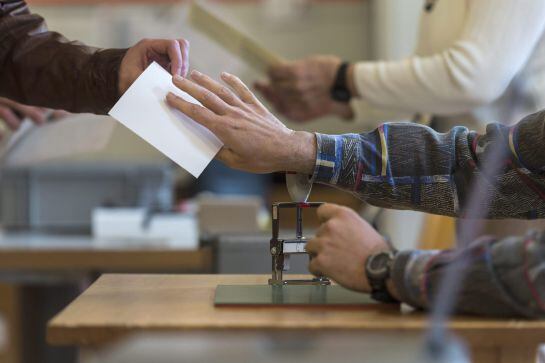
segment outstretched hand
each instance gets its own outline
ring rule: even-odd
[[[191,80],[176,76],[172,79],[175,85],[201,102],[203,106],[190,103],[172,93],[167,96],[167,102],[172,106],[212,131],[225,145],[215,158],[225,163],[228,167],[255,173],[266,173],[278,171],[291,171],[312,174],[315,165],[316,149],[316,141],[313,133],[294,131],[288,128],[266,109],[263,105],[240,79],[233,75],[226,73],[222,73],[221,78],[226,86],[201,73],[194,70],[191,74]]]

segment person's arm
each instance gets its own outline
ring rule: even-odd
[[[457,297],[456,310],[460,313],[508,317],[522,316],[530,318],[545,318],[545,233],[531,233],[524,237],[511,237],[496,241],[489,238],[482,238],[467,249],[459,251],[407,251],[399,253],[394,261],[392,283],[398,298],[411,306],[426,309],[432,308],[434,299],[448,265],[461,258],[469,258],[471,262],[468,266],[463,281],[461,291]]]
[[[488,125],[486,134],[480,135],[463,127],[455,127],[448,133],[439,133],[428,127],[409,123],[384,124],[375,131],[361,134],[332,135],[316,134],[290,130],[269,112],[237,77],[223,73],[222,78],[232,89],[222,85],[205,75],[194,73],[191,80],[175,78],[174,84],[200,101],[204,107],[193,105],[172,94],[167,98],[168,103],[209,129],[225,143],[217,158],[233,168],[254,172],[290,171],[311,175],[310,181],[331,185],[350,192],[374,205],[390,208],[408,209],[453,216],[458,216],[470,198],[472,183],[480,178],[488,183],[488,208],[475,214],[495,218],[540,218],[545,216],[545,177],[542,171],[545,167],[545,153],[541,152],[545,143],[545,111],[529,115],[511,128],[497,123]],[[483,175],[483,164],[492,149],[501,149],[503,167],[494,175]]]
[[[474,177],[490,179],[490,186],[488,218],[539,218],[545,216],[545,180],[542,170],[545,165],[545,154],[540,152],[545,142],[545,111],[528,116],[511,128],[498,124],[488,125],[486,134],[480,135],[463,127],[457,127],[444,134],[436,132],[430,128],[414,124],[402,123],[385,124],[372,132],[360,134],[332,135],[317,134],[317,157],[312,181],[332,185],[353,193],[374,205],[397,209],[408,209],[453,216],[459,216],[468,198]],[[502,150],[504,166],[497,176],[483,176],[480,163],[490,150],[499,143]]]
[[[356,90],[362,100],[375,107],[415,113],[419,112],[445,114],[464,112],[493,101],[499,97],[527,61],[545,28],[545,1],[481,0],[468,1],[468,12],[464,27],[459,39],[441,53],[428,56],[415,56],[399,61],[361,62],[354,65],[353,71]]]
[[[185,75],[188,67],[188,43],[184,40],[144,40],[129,49],[99,49],[68,41],[60,34],[48,31],[44,21],[40,16],[30,13],[24,0],[0,0],[0,97],[10,98],[20,103],[79,112],[107,113],[121,95],[148,65],[152,61],[157,61],[174,75]]]
[[[435,298],[440,288],[448,266],[453,263],[461,264],[460,258],[464,259],[464,275],[455,305],[457,312],[506,317],[517,316],[536,318],[545,317],[545,234],[530,233],[525,237],[513,237],[495,241],[490,238],[481,238],[465,249],[454,251],[404,251],[396,254],[390,269],[390,277],[386,282],[386,286],[392,298],[417,308],[432,309]],[[390,244],[368,223],[350,208],[332,204],[324,204],[317,209],[317,215],[320,225],[315,234],[306,244],[306,251],[313,256],[309,263],[309,271],[318,276],[327,276],[346,288],[368,293],[372,291],[371,284],[367,275],[367,265],[372,255],[391,250]]]
[[[0,11],[0,60],[2,64],[2,71],[0,85],[0,96],[10,98],[25,104],[44,106],[72,111],[106,113],[119,97],[118,82],[119,67],[126,52],[124,49],[100,50],[70,42],[56,32],[48,32],[44,21],[40,16],[30,13],[24,1],[2,1]]]

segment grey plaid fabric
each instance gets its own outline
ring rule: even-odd
[[[490,201],[487,208],[478,215],[490,218],[513,218],[532,219],[545,217],[545,110],[525,118],[512,127],[494,123],[487,126],[486,134],[481,135],[462,127],[456,127],[447,133],[439,133],[428,127],[409,123],[387,123],[371,132],[360,134],[332,135],[316,134],[318,147],[316,165],[312,181],[331,185],[352,193],[371,204],[387,208],[408,209],[459,217],[469,200],[472,183],[478,178],[485,183]],[[505,316],[545,317],[545,242],[544,233],[497,240],[478,241],[465,251],[407,251],[400,254],[396,262],[398,271],[403,271],[394,280],[405,302],[417,307],[428,308],[433,300],[433,294],[447,265],[465,253],[475,254],[457,306],[460,312]],[[483,172],[493,149],[500,150],[501,164],[492,174]]]

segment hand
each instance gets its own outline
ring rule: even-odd
[[[63,117],[66,113],[65,111],[54,111],[51,113],[45,108],[23,105],[11,100],[4,98],[0,98],[0,118],[10,130],[15,131],[19,128],[24,119],[28,118],[38,125],[44,124],[47,120],[49,116],[55,119]],[[0,140],[2,136],[0,132]]]
[[[122,95],[140,75],[145,70],[149,64],[155,61],[174,75],[186,76],[189,68],[189,43],[186,39],[170,40],[146,39],[139,42],[127,51],[121,63],[119,74],[119,91]]]
[[[292,62],[288,62],[272,67],[269,71],[270,82],[257,82],[254,87],[262,93],[267,100],[272,103],[278,111],[293,120],[302,122],[307,121],[330,114],[335,114],[344,118],[352,118],[353,114],[349,105],[333,101],[331,97],[331,89],[334,83],[337,72],[342,62],[340,58],[333,56],[314,56],[305,59]]]
[[[229,87],[224,86],[209,77],[193,70],[190,77],[193,81],[179,77],[174,77],[173,81],[176,86],[189,94],[202,103],[204,107],[187,102],[171,93],[167,97],[167,102],[172,106],[212,131],[225,144],[216,157],[231,168],[257,173],[266,173],[278,171],[290,171],[311,174],[314,169],[316,154],[316,140],[314,134],[306,132],[297,132],[289,129],[267,110],[241,80],[234,76],[223,72],[221,78]]]
[[[354,211],[346,207],[332,204],[324,204],[317,209],[318,218],[321,224],[314,238],[308,241],[306,248],[307,252],[312,256],[309,266],[309,271],[317,276],[323,275],[329,277],[344,287],[358,291],[370,292],[370,286],[365,274],[365,266],[367,258],[371,255],[390,248],[382,236],[378,233]]]

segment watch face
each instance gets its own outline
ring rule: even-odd
[[[379,253],[381,254],[374,255],[369,262],[368,267],[368,272],[374,276],[371,276],[377,278],[381,278],[388,273],[388,264],[391,258],[389,253]]]

